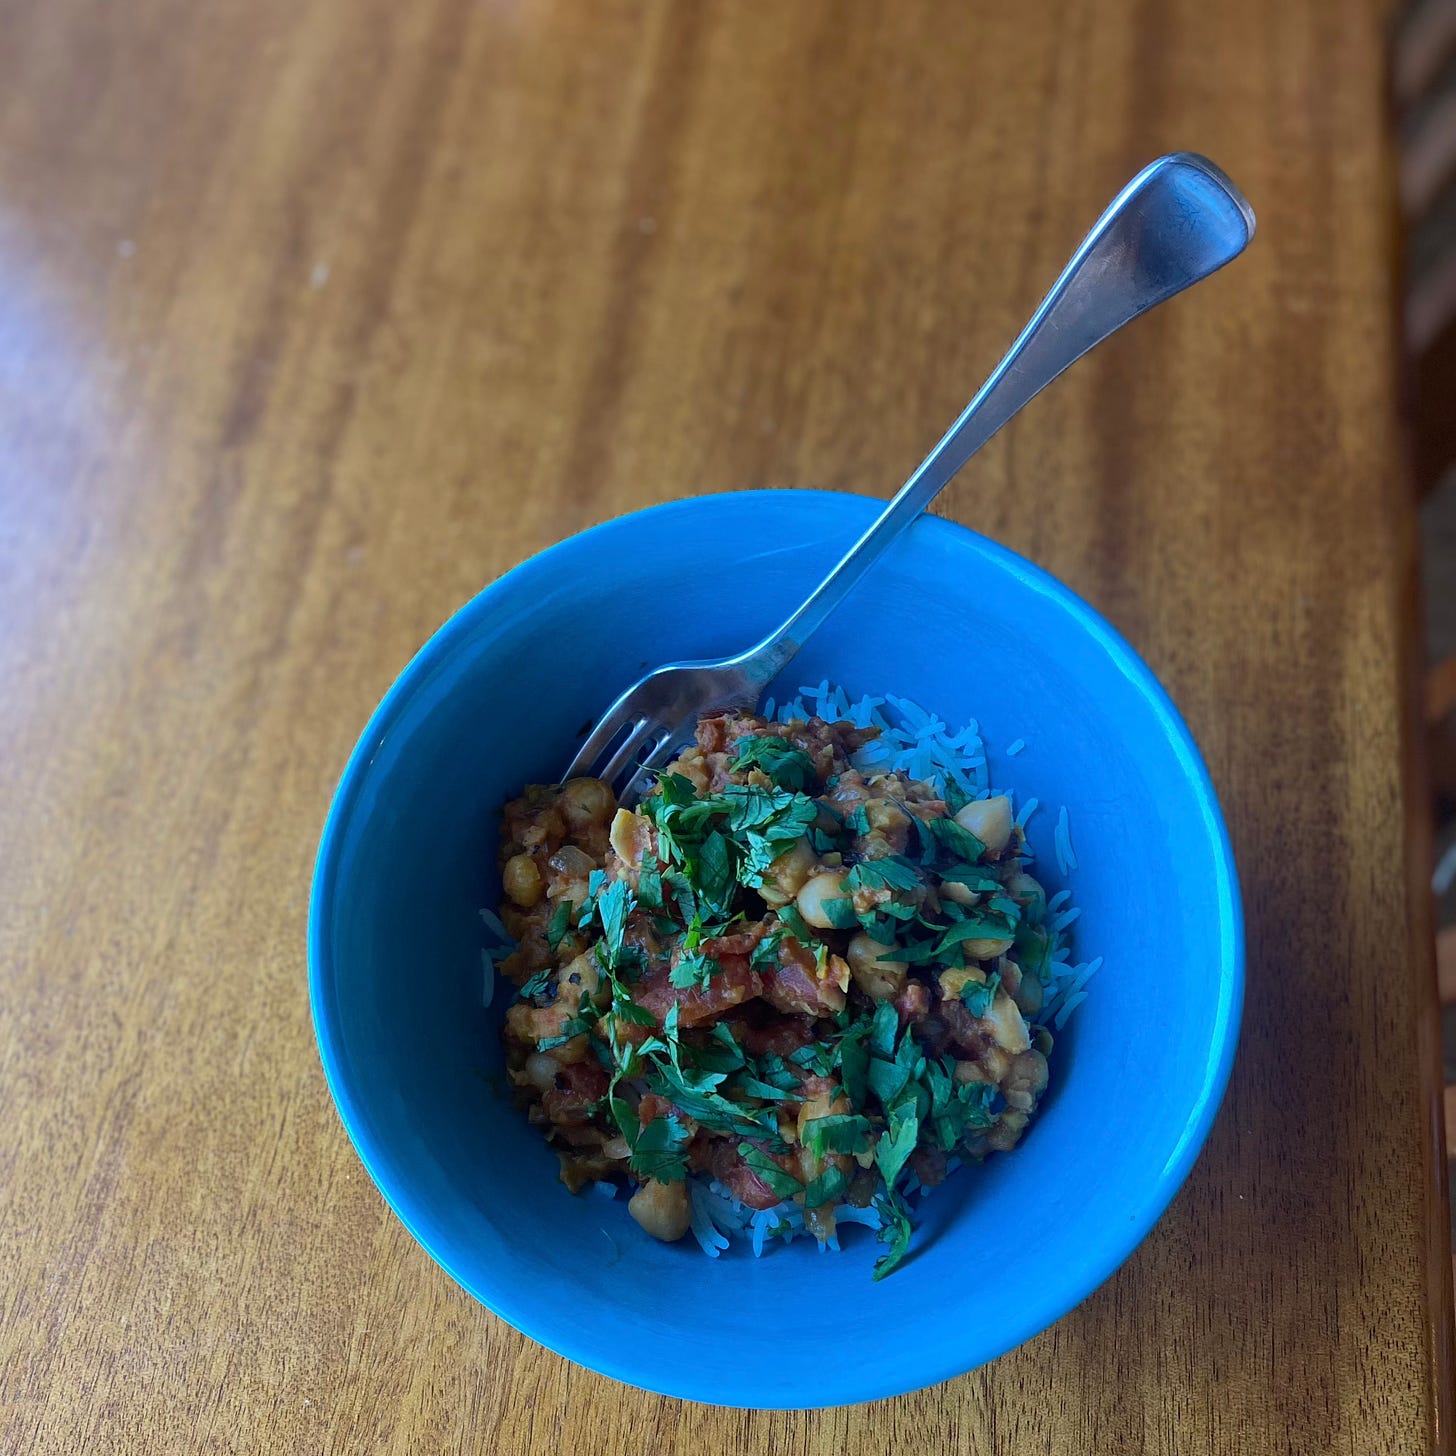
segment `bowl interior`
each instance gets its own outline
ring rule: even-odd
[[[916,700],[955,726],[975,717],[989,746],[993,783],[1041,801],[1028,829],[1041,876],[1082,905],[1073,959],[1104,955],[1107,963],[1057,1043],[1045,1107],[1016,1152],[961,1172],[922,1204],[913,1255],[891,1279],[873,1284],[874,1234],[850,1227],[839,1257],[799,1241],[756,1261],[742,1249],[709,1261],[691,1238],[669,1247],[642,1235],[620,1201],[565,1193],[552,1154],[509,1102],[497,1037],[506,992],[482,1007],[479,908],[499,901],[494,858],[497,810],[524,783],[558,777],[581,728],[650,663],[736,651],[781,619],[872,517],[876,503],[836,494],[774,492],[698,498],[612,522],[554,547],[488,588],[441,629],[389,692],[349,764],[326,829],[313,895],[310,955],[314,1008],[325,1067],[348,1130],[379,1187],[424,1247],[470,1292],[533,1338],[594,1369],[652,1390],[730,1405],[815,1406],[871,1399],[936,1382],[1004,1352],[1072,1307],[1125,1259],[1186,1175],[1223,1091],[1236,1033],[1242,972],[1237,892],[1219,811],[1196,751],[1162,691],[1121,640],[1069,592],[1013,555],[944,520],[924,518],[868,577],[791,667],[789,689],[827,677],[854,693],[891,691]],[[828,1307],[836,1312],[833,1360],[776,1358],[766,1336],[799,1329]],[[1066,803],[1079,867],[1058,874],[1052,829]]]

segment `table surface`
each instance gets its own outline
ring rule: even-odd
[[[608,3],[604,0],[0,1],[0,967],[0,1446],[6,1451],[733,1452],[1410,1453],[1449,1449],[1448,1257],[1436,1145],[1434,1005],[1412,729],[1413,526],[1395,404],[1393,195],[1382,105],[1381,7],[1368,0],[1108,0],[1108,4]],[[1203,748],[1227,812],[1247,899],[1249,963],[1243,1042],[1227,1103],[1192,1179],[1142,1249],[1085,1306],[993,1366],[914,1396],[850,1410],[771,1415],[696,1407],[617,1386],[526,1342],[454,1287],[390,1216],[345,1139],[318,1066],[305,998],[305,911],[314,847],[335,780],[369,711],[420,642],[482,583],[566,534],[631,508],[693,492],[794,484],[886,495],[961,408],[1110,195],[1140,164],[1177,146],[1208,151],[1243,184],[1262,220],[1250,254],[1081,364],[968,468],[941,506],[1054,571],[1119,625],[1170,688]]]

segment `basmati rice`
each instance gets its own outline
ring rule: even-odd
[[[514,952],[516,944],[503,923],[493,911],[483,908],[479,913],[485,928],[488,944],[481,952],[482,976],[481,1005],[488,1009],[494,1000],[497,979],[494,962]]]
[[[1079,865],[1071,842],[1068,811],[1064,804],[1060,811],[1055,831],[1054,846],[1059,870],[1064,876]]]

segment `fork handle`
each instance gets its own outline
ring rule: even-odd
[[[1080,357],[1131,320],[1211,274],[1242,252],[1254,234],[1253,210],[1228,177],[1207,159],[1188,152],[1161,157],[1134,177],[1100,217],[1013,345],[956,421],[882,512],[804,603],[783,624],[740,659],[740,666],[762,687],[775,677],[877,560],[935,498],[972,455],[1035,396]]]

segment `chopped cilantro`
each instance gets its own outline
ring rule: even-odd
[[[669,973],[669,983],[676,989],[700,989],[706,987],[711,977],[721,970],[719,963],[711,957],[699,951],[686,952]]]
[[[569,931],[572,905],[568,899],[562,899],[557,903],[547,927],[546,936],[548,945],[554,950],[558,947]]]
[[[639,874],[637,895],[638,903],[646,909],[660,911],[664,908],[662,875],[660,869],[655,863],[649,864],[645,861]]]
[[[1001,916],[985,913],[970,916],[952,925],[945,931],[936,947],[935,959],[943,958],[953,947],[970,940],[1013,940],[1016,923]]]
[[[984,983],[969,981],[962,986],[960,993],[960,999],[970,1014],[976,1017],[983,1017],[992,1005],[997,989],[1001,983],[1000,972],[993,972]]]
[[[624,880],[615,880],[600,891],[596,898],[596,909],[603,931],[603,939],[599,949],[599,957],[608,970],[616,970],[623,962],[625,924],[635,904],[631,890]]]
[[[687,1170],[684,1150],[690,1140],[690,1135],[676,1114],[655,1118],[644,1127],[639,1124],[638,1116],[625,1099],[612,1097],[609,1104],[613,1118],[630,1149],[629,1168],[640,1177],[661,1182],[677,1182],[685,1178]]]
[[[748,1109],[732,1102],[713,1089],[724,1078],[722,1073],[686,1073],[670,1065],[654,1062],[648,1077],[649,1086],[709,1130],[734,1134],[740,1137],[769,1138],[777,1139],[777,1122],[771,1109]]]
[[[855,1028],[841,1039],[836,1050],[836,1057],[845,1094],[853,1106],[860,1107],[864,1105],[867,1086],[867,1074],[869,1055],[863,1041],[863,1031]]]
[[[802,1096],[796,1091],[780,1087],[745,1072],[736,1082],[735,1089],[745,1095],[772,1101],[802,1101]]]
[[[838,1201],[847,1189],[849,1184],[849,1175],[837,1166],[829,1165],[804,1188],[804,1204],[806,1208],[816,1208]]]
[[[877,1006],[873,1016],[869,1037],[870,1051],[887,1059],[893,1055],[895,1041],[898,1030],[898,1015],[893,1005],[888,1002],[881,1002]]]
[[[922,882],[916,868],[906,860],[896,855],[880,859],[863,861],[852,868],[846,878],[846,885],[851,890],[863,888],[902,891],[916,889]]]
[[[815,941],[813,933],[794,904],[790,903],[780,908],[777,912],[780,922],[801,945],[808,947]]]
[[[877,1237],[888,1246],[888,1250],[876,1263],[872,1277],[876,1282],[889,1274],[900,1264],[908,1250],[913,1230],[907,1206],[902,1195],[892,1188],[886,1194],[876,1198],[875,1205],[881,1216],[882,1226]]]
[[[698,852],[693,879],[695,887],[701,897],[716,911],[725,912],[736,883],[736,874],[729,840],[721,831],[714,830],[704,838]]]
[[[563,1023],[561,1032],[555,1036],[543,1039],[537,1042],[537,1050],[543,1052],[564,1045],[578,1036],[588,1032],[596,1025],[597,1013],[588,1001],[576,1016],[569,1018]]]
[[[905,1163],[915,1148],[919,1132],[919,1120],[912,1098],[898,1098],[888,1113],[888,1126],[875,1145],[875,1160],[888,1188],[893,1188]]]
[[[761,969],[775,965],[778,958],[778,950],[784,934],[780,931],[774,931],[763,937],[755,946],[750,956],[750,966],[755,969]]]
[[[934,843],[954,855],[958,860],[973,864],[982,858],[986,850],[986,844],[951,817],[921,822],[923,828],[928,830]]]
[[[981,867],[963,862],[957,862],[935,872],[942,882],[957,882],[978,893],[995,893],[1001,889],[1001,881]]]
[[[738,1150],[746,1166],[760,1178],[770,1190],[782,1199],[791,1197],[800,1192],[802,1187],[800,1182],[776,1163],[765,1151],[747,1142],[740,1142]]]
[[[825,917],[829,919],[832,927],[838,929],[849,929],[858,927],[858,918],[852,900],[846,897],[830,897],[821,900],[820,904]]]
[[[556,968],[548,966],[530,977],[520,988],[519,997],[523,1000],[534,1000],[548,994],[554,997],[555,993],[551,988],[557,980],[559,973]]]
[[[809,755],[779,736],[753,736],[737,740],[737,757],[730,769],[736,772],[755,767],[760,768],[777,787],[797,792],[807,789],[815,778],[814,767]]]
[[[821,1157],[829,1153],[857,1154],[865,1151],[869,1144],[871,1125],[868,1118],[858,1115],[831,1115],[808,1120],[804,1125],[803,1144],[813,1153]]]

